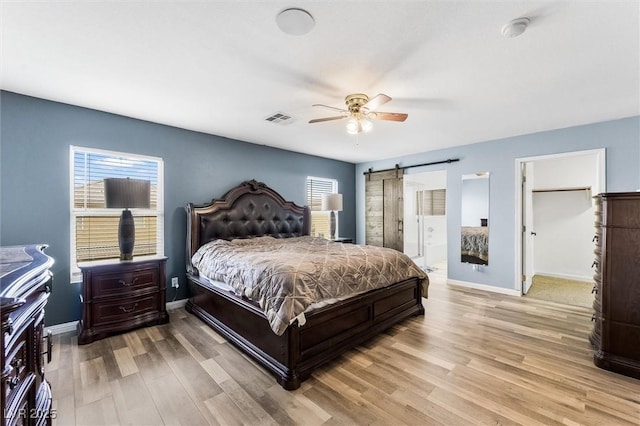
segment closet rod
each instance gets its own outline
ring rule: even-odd
[[[375,173],[380,172],[392,171],[400,169],[405,169],[417,167],[434,165],[448,163],[456,162],[461,161],[457,158],[453,159],[449,159],[440,161],[418,164],[405,166],[400,167],[397,163],[394,168],[385,169],[381,170],[376,170]],[[364,175],[366,175],[374,172],[372,168],[369,168],[368,171],[363,172]]]
[[[531,191],[535,193],[546,192],[561,192],[582,191],[590,191],[592,187],[580,187],[576,188],[566,188],[546,189],[539,189],[537,190],[535,189]]]

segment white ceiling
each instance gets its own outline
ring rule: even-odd
[[[1,7],[2,65],[0,84],[1,89],[255,143],[352,162],[364,162],[527,133],[640,115],[640,1],[625,1],[303,1],[140,1],[44,2],[3,0]],[[315,102],[343,108],[345,95],[356,92],[384,93],[394,98],[380,110],[409,113],[405,123],[375,121],[372,132],[355,136],[345,133],[345,120],[308,124],[309,119],[335,115],[332,111],[310,106]],[[283,34],[274,21],[277,13],[288,7],[303,7],[315,17],[315,28],[304,36]],[[532,20],[523,36],[506,40],[499,31],[504,23],[524,15]],[[282,111],[296,118],[292,124],[278,125],[265,121],[266,116]]]

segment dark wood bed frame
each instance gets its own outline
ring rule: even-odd
[[[267,235],[279,238],[309,235],[310,219],[309,209],[284,200],[277,192],[260,182],[253,180],[244,182],[226,193],[222,198],[203,205],[187,204],[187,237],[186,246],[187,280],[191,294],[185,309],[201,319],[211,327],[274,374],[282,387],[288,390],[297,389],[304,380],[308,378],[314,369],[367,340],[408,317],[424,314],[422,285],[417,278],[406,280],[382,289],[374,290],[316,310],[306,315],[306,324],[301,327],[294,323],[280,337],[273,332],[266,317],[257,304],[215,287],[202,277],[191,263],[191,258],[200,246],[214,239],[248,238]]]

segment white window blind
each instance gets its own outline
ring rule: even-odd
[[[163,205],[163,162],[160,158],[70,146],[71,180],[71,281],[80,280],[80,272],[77,266],[78,262],[115,258],[119,258],[118,225],[122,209],[107,209],[105,205],[104,178],[130,178],[150,181],[150,209],[131,209],[135,223],[135,237],[134,256],[163,254],[164,250],[163,226],[164,218]]]
[[[338,183],[336,179],[332,179],[315,177],[307,177],[306,184],[307,205],[311,208],[311,235],[325,238],[329,238],[330,232],[329,211],[321,211],[321,202],[323,194],[338,193]],[[338,222],[336,216],[336,235],[339,235],[338,230]]]
[[[416,208],[415,215],[436,216],[444,216],[446,213],[446,189],[439,189],[435,190],[421,190],[416,192]]]

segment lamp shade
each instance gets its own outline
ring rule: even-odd
[[[321,205],[321,210],[326,211],[342,211],[343,207],[343,201],[342,194],[335,193],[333,194],[322,194]]]
[[[105,206],[108,208],[150,208],[150,182],[147,180],[124,178],[109,178],[104,179],[105,195]]]

